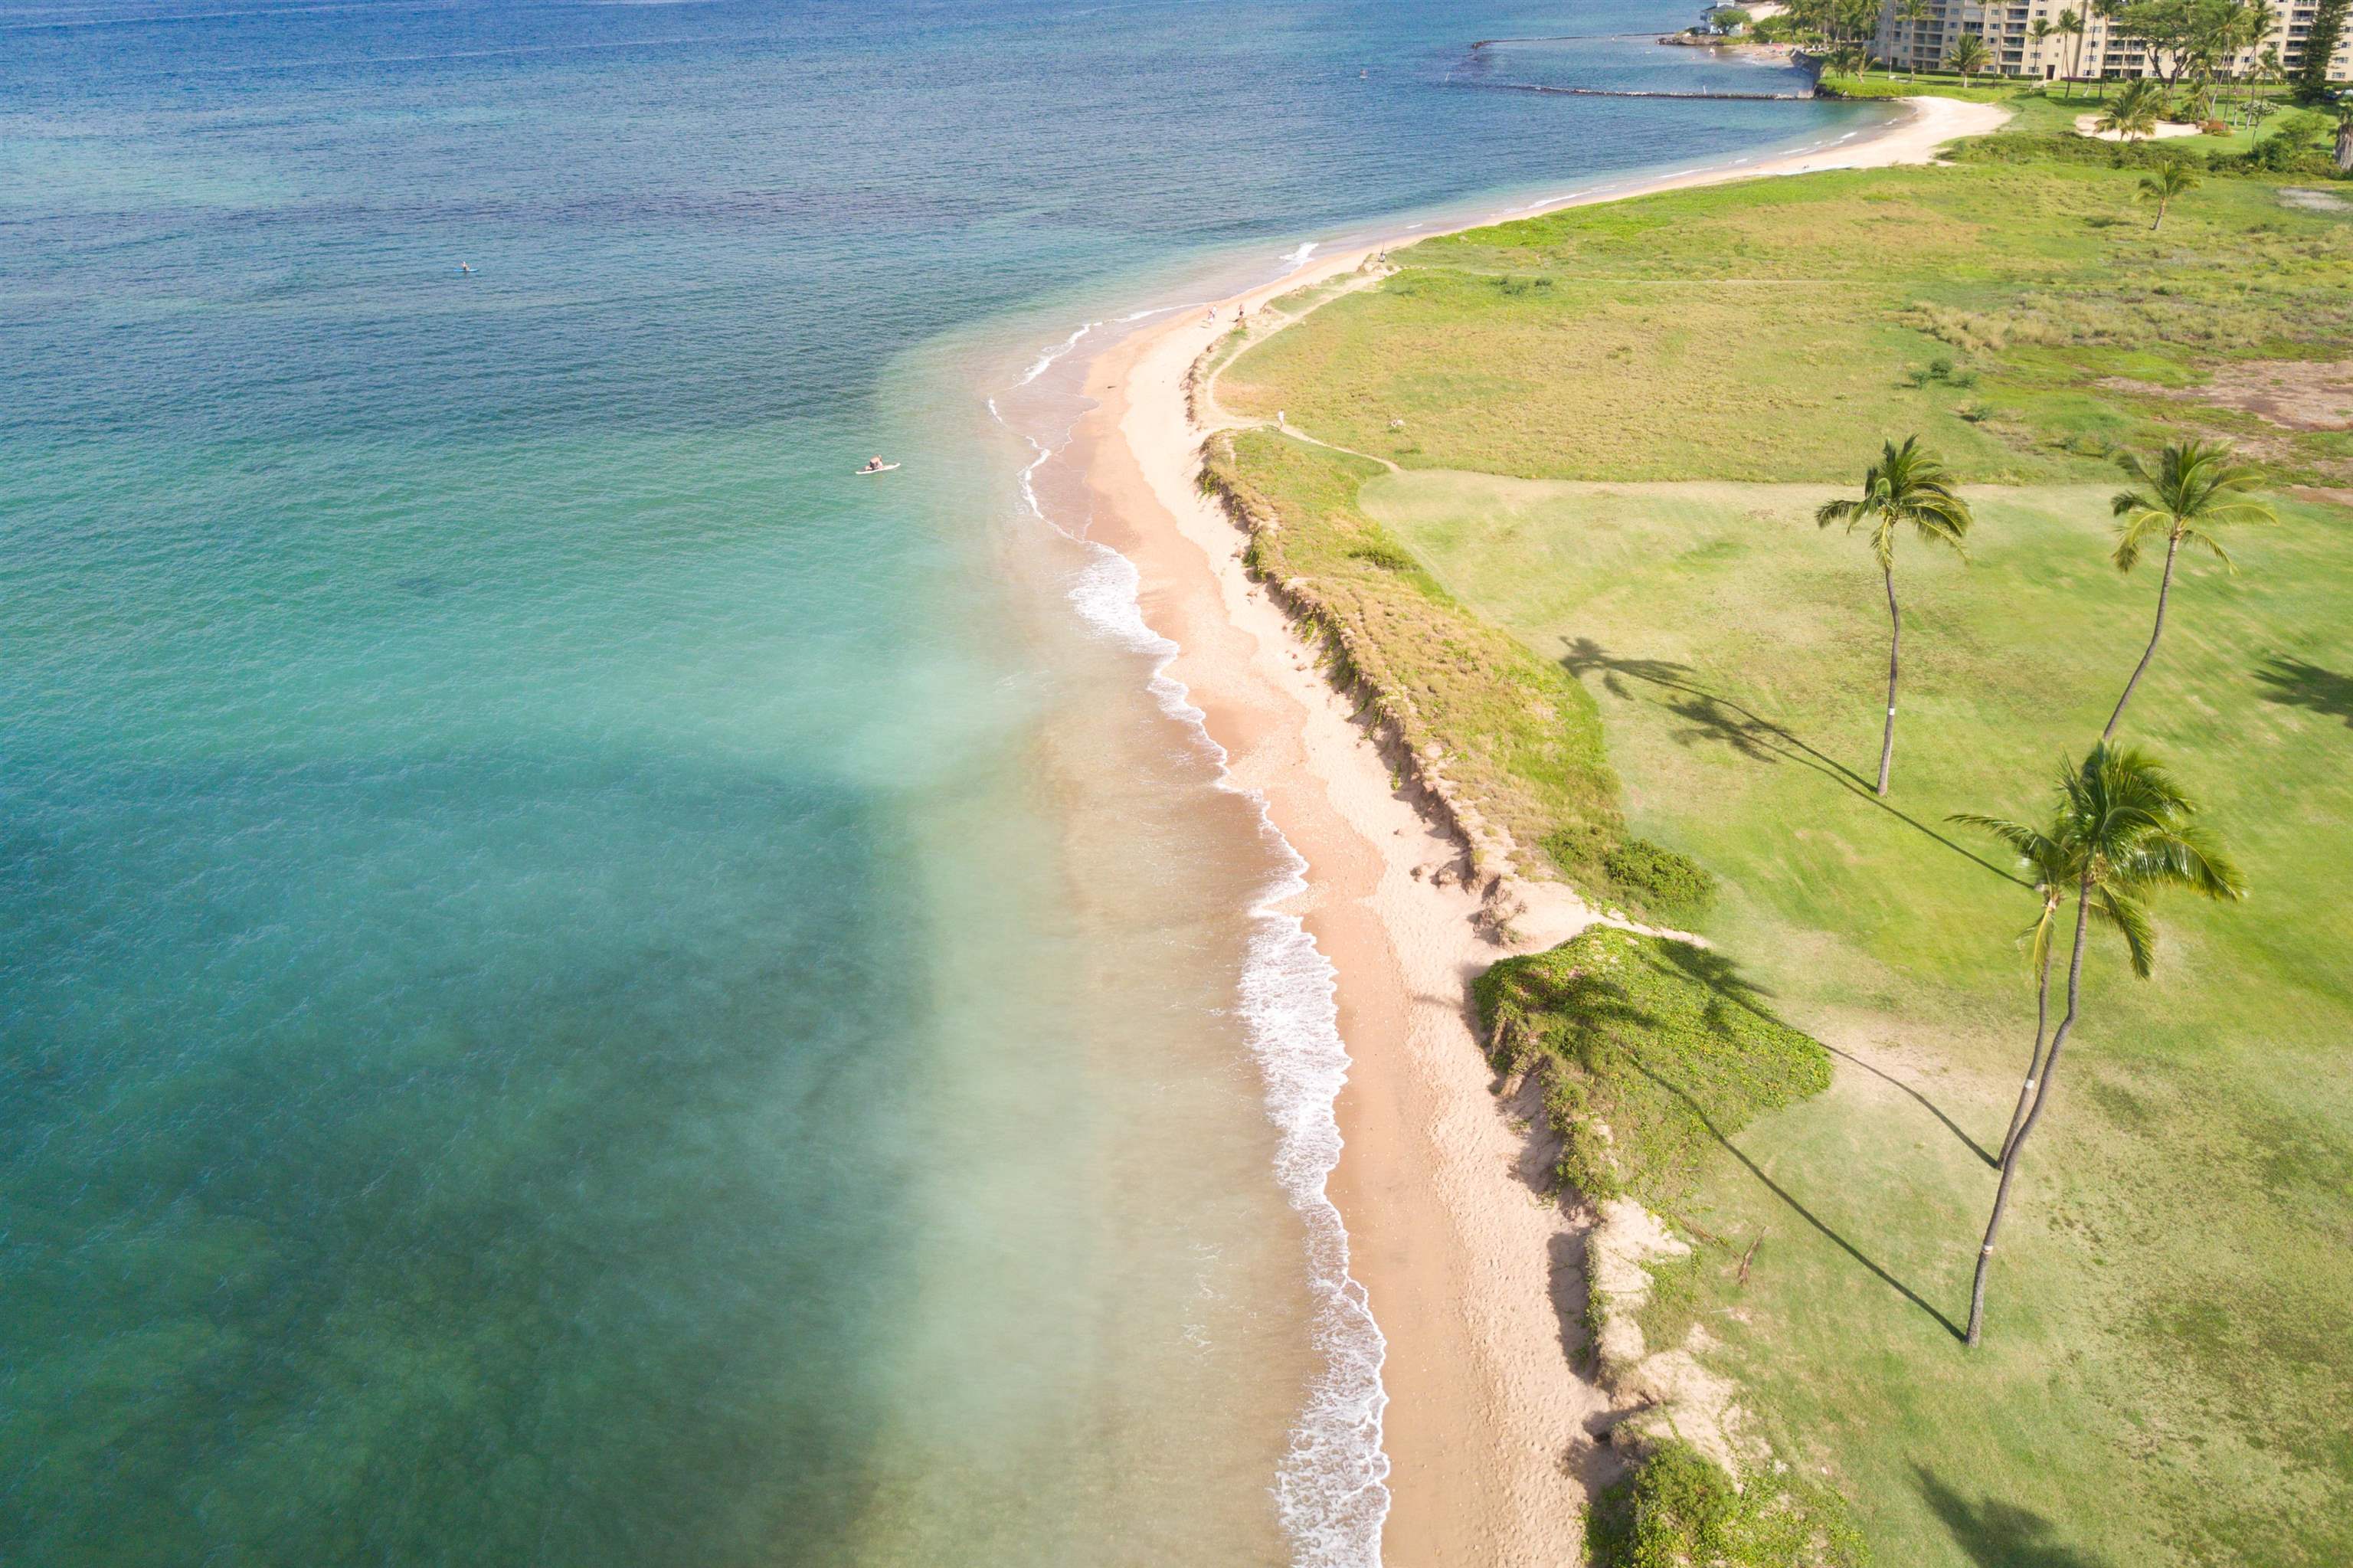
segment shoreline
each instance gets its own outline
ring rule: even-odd
[[[1142,620],[1176,648],[1160,673],[1186,687],[1205,733],[1225,751],[1229,784],[1261,797],[1270,822],[1306,864],[1305,889],[1290,906],[1337,976],[1338,1028],[1351,1061],[1335,1108],[1345,1147],[1326,1188],[1345,1224],[1350,1275],[1365,1290],[1388,1353],[1379,1372],[1388,1409],[1377,1414],[1389,1495],[1381,1556],[1398,1564],[1556,1563],[1574,1559],[1581,1534],[1580,1506],[1619,1465],[1596,1436],[1615,1402],[1570,1361],[1582,1337],[1584,1220],[1550,1200],[1552,1151],[1529,1131],[1528,1109],[1503,1102],[1468,1012],[1468,982],[1498,957],[1556,945],[1599,916],[1559,884],[1538,885],[1514,943],[1499,945],[1478,925],[1484,900],[1461,870],[1465,850],[1403,783],[1279,604],[1242,570],[1240,531],[1197,483],[1199,442],[1220,424],[1194,421],[1188,372],[1234,317],[1293,291],[1356,271],[1391,246],[1572,207],[1749,178],[1931,161],[1937,146],[2000,123],[1999,107],[1908,99],[1910,116],[1822,149],[1662,175],[1623,189],[1590,191],[1306,260],[1281,278],[1131,333],[1086,362],[1084,385],[1098,403],[1075,427],[1070,447],[1093,505],[1087,537],[1132,563]]]

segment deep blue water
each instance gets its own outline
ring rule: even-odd
[[[1248,870],[1198,872],[1187,833],[1227,819],[1098,747],[1040,750],[1060,726],[1126,723],[1103,693],[1141,686],[1133,653],[1036,627],[1012,442],[978,412],[989,381],[1091,313],[1140,304],[1384,215],[1852,128],[1852,108],[1537,96],[1479,84],[1786,86],[1788,78],[1602,38],[1467,52],[1480,37],[1654,31],[1686,20],[1675,5],[1134,0],[1123,4],[0,4],[0,1562],[48,1564],[556,1564],[1363,1560],[1362,1542],[1307,1543],[1268,1491],[1311,1365],[1293,1214],[1264,1171],[1272,1139],[1228,1022]],[[1075,893],[1071,844],[1091,765],[1130,794],[1129,885]],[[1196,1278],[1233,1317],[1162,1319]],[[874,450],[910,460],[888,486],[848,476]],[[1144,1160],[1159,1117],[1187,1158]]]

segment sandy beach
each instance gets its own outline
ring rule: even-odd
[[[1339,974],[1340,1025],[1355,1065],[1338,1110],[1347,1149],[1331,1188],[1353,1238],[1354,1266],[1388,1341],[1385,1445],[1393,1465],[1384,1559],[1392,1563],[1556,1564],[1577,1560],[1580,1503],[1612,1474],[1610,1450],[1595,1440],[1612,1402],[1572,1365],[1582,1304],[1581,1220],[1548,1199],[1550,1150],[1535,1145],[1526,1112],[1501,1100],[1467,1013],[1467,982],[1504,953],[1554,945],[1588,923],[1595,914],[1556,885],[1531,890],[1516,948],[1501,948],[1475,924],[1482,899],[1461,878],[1462,848],[1420,812],[1269,596],[1242,569],[1243,535],[1196,484],[1205,429],[1188,411],[1186,372],[1235,317],[1287,291],[1358,270],[1382,245],[1317,257],[1283,279],[1127,337],[1090,366],[1085,386],[1100,405],[1081,423],[1072,454],[1084,466],[1093,503],[1092,536],[1134,562],[1145,620],[1183,650],[1166,673],[1187,686],[1240,785],[1262,792],[1274,822],[1310,864],[1303,917]],[[1732,180],[1932,160],[1941,143],[1998,126],[2006,111],[1946,100],[1908,100],[1912,116],[1840,145],[1750,164],[1692,171],[1500,217]]]

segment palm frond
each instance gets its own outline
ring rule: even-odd
[[[2103,889],[2094,892],[2091,907],[2094,918],[2117,931],[2125,940],[2131,967],[2137,978],[2147,979],[2153,970],[2157,938],[2155,929],[2144,906],[2130,895],[2115,889]]]
[[[2197,826],[2183,824],[2152,834],[2137,845],[2119,869],[2135,885],[2179,887],[2218,901],[2234,901],[2244,897],[2248,889],[2242,874],[2210,832]]]
[[[2117,493],[2111,500],[2111,514],[2118,520],[2118,541],[2112,557],[2120,570],[2131,571],[2152,534],[2161,531],[2211,551],[2234,570],[2236,567],[2211,531],[2220,527],[2276,522],[2273,505],[2251,494],[2263,480],[2259,470],[2237,461],[2234,450],[2225,443],[2194,439],[2163,447],[2154,468],[2137,452],[2119,453],[2117,466],[2140,487]]]

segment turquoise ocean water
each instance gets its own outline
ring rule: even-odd
[[[1273,275],[1297,244],[1858,129],[1873,111],[1829,105],[1573,97],[1515,85],[1788,90],[1792,78],[1599,37],[1683,23],[1672,5],[1138,0],[1114,4],[244,4],[239,0],[0,0],[0,1562],[28,1564],[1369,1563],[1378,1552],[1378,1351],[1320,1192],[1339,1062],[1321,959],[1266,903],[1294,867],[1162,689],[1119,572],[1027,503],[1022,477],[1076,408],[1081,326]],[[871,451],[904,461],[885,482],[849,475]],[[1581,35],[1471,52],[1478,38]]]

